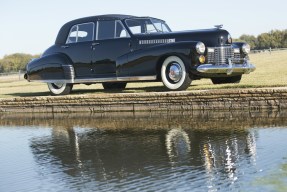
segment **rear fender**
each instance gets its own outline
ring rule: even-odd
[[[28,81],[41,81],[45,82],[62,81],[69,82],[74,80],[75,75],[73,66],[71,60],[64,54],[60,53],[56,53],[56,54],[47,55],[37,59],[32,60],[31,62],[27,64],[26,68],[27,72],[26,77]]]

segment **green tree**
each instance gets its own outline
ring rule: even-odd
[[[26,65],[32,58],[36,58],[40,56],[38,55],[34,55],[19,53],[14,53],[16,54],[6,55],[3,57],[4,58],[0,60],[0,72],[13,72],[21,70],[25,70]]]
[[[252,35],[242,34],[244,35],[241,35],[239,39],[244,42],[248,43],[250,45],[251,49],[255,49],[257,46],[258,42],[256,37]]]
[[[284,34],[283,31],[277,30],[273,30],[269,32],[270,38],[270,47],[273,48],[281,48],[282,46]]]
[[[269,34],[267,33],[263,33],[261,34],[257,37],[258,43],[258,48],[261,49],[266,49],[271,47],[271,39]]]
[[[251,47],[251,49],[269,49],[270,47],[273,48],[287,48],[287,30],[271,30],[270,32],[266,33],[262,33],[256,37],[252,35],[249,35],[245,34],[241,35],[239,39],[235,39],[232,41],[237,42],[247,42]]]
[[[287,30],[284,30],[283,33],[282,47],[283,48],[287,48]]]

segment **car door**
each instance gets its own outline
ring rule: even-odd
[[[96,39],[93,44],[93,69],[95,77],[116,77],[116,62],[117,58],[121,56],[130,52],[131,50],[131,39],[128,33],[120,21],[110,20],[112,21],[98,21],[97,26],[97,30]]]
[[[93,76],[92,61],[93,53],[92,46],[94,35],[95,24],[92,22],[88,23],[85,23],[76,25],[71,28],[66,44],[61,47],[62,51],[63,52],[69,56],[73,63],[76,78],[90,78]]]

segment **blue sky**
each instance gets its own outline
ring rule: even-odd
[[[174,31],[183,30],[207,28],[213,27],[216,24],[223,24],[225,29],[229,31],[233,37],[238,37],[242,34],[248,34],[257,35],[263,32],[267,32],[273,29],[287,29],[287,1],[281,0],[235,0],[172,0],[145,0],[141,1],[131,0],[106,0],[102,1],[96,0],[50,0],[46,1],[38,0],[3,0],[1,3],[0,20],[2,30],[0,34],[0,59],[6,54],[18,52],[35,54],[41,53],[47,48],[54,43],[58,31],[63,24],[71,20],[87,16],[106,14],[127,14],[139,16],[152,16],[165,20]]]

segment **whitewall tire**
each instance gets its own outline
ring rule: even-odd
[[[192,80],[189,75],[189,74],[186,69],[186,67],[184,63],[179,57],[175,56],[171,56],[167,58],[166,58],[162,65],[161,70],[161,75],[162,81],[166,88],[168,88],[170,90],[178,91],[182,90],[186,90],[190,85]]]
[[[53,95],[66,95],[70,93],[73,87],[73,84],[63,83],[48,83],[48,87],[50,91],[52,94]]]

